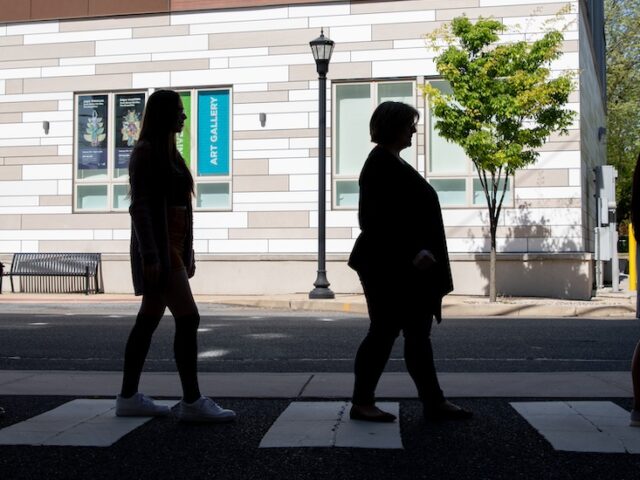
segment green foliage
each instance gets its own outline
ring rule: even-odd
[[[517,170],[534,163],[539,155],[537,149],[544,144],[552,132],[566,133],[575,116],[575,112],[564,108],[573,89],[573,71],[551,78],[550,64],[562,55],[563,33],[552,28],[536,41],[499,42],[504,26],[498,20],[481,18],[474,23],[462,15],[443,28],[429,36],[432,46],[437,52],[443,39],[446,47],[435,59],[437,70],[451,86],[452,94],[448,95],[428,85],[423,88],[431,103],[432,111],[437,119],[435,126],[442,137],[460,145],[476,167],[488,206],[491,238],[490,301],[496,301],[495,276],[496,231],[509,177]]]
[[[499,215],[502,199],[500,185],[507,185],[501,179],[534,162],[538,155],[537,150],[555,130],[566,134],[575,114],[564,107],[573,88],[572,72],[550,79],[550,63],[560,57],[563,35],[557,30],[548,31],[543,37],[534,42],[498,43],[503,24],[495,19],[479,19],[475,24],[464,16],[453,19],[446,35],[448,46],[435,60],[438,71],[451,86],[453,93],[448,96],[428,85],[424,89],[430,99],[432,110],[437,120],[435,125],[441,136],[460,145],[475,165],[484,188],[492,218]],[[436,42],[440,32],[436,32],[431,40]]]
[[[605,30],[607,49],[606,55],[607,59],[607,151],[608,163],[618,170],[617,190],[618,219],[622,225],[629,222],[631,207],[632,175],[637,156],[640,151],[640,0],[605,0]]]

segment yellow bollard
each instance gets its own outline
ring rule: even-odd
[[[629,254],[629,291],[637,291],[637,277],[636,260],[637,250],[636,252],[637,245],[634,234],[632,225],[629,224],[628,236]]]

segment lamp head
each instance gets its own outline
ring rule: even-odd
[[[321,29],[321,33],[319,37],[311,41],[310,45],[314,59],[316,63],[318,74],[325,74],[328,72],[328,68],[335,42],[324,36],[323,29]]]

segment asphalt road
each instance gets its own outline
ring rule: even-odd
[[[236,423],[225,425],[183,425],[172,416],[150,421],[108,448],[3,446],[0,450],[0,478],[13,480],[164,479],[214,478],[224,480],[269,479],[321,480],[418,479],[493,480],[638,479],[640,455],[558,452],[509,405],[509,398],[460,398],[455,401],[474,410],[474,419],[467,422],[424,422],[419,401],[400,399],[403,450],[340,448],[258,448],[261,439],[291,399],[221,398],[219,403],[240,413]],[[432,332],[439,371],[507,371],[628,370],[631,353],[640,333],[640,324],[635,320],[560,319],[448,318]],[[365,316],[261,311],[238,308],[209,306],[203,310],[200,339],[201,371],[351,371],[354,352],[369,323]],[[90,316],[84,307],[27,307],[0,310],[0,369],[120,370],[125,339],[134,319],[135,308],[127,306],[94,307]],[[0,396],[0,403],[8,412],[0,421],[0,429],[49,410],[74,398],[57,396]],[[173,321],[167,316],[158,330],[147,366],[148,370],[173,371],[172,348]],[[387,370],[404,370],[400,340]],[[632,399],[610,399],[628,410]]]
[[[442,372],[577,371],[628,371],[630,358],[640,333],[640,323],[633,319],[614,320],[551,318],[447,318],[442,324],[434,326],[432,337],[438,370]],[[209,306],[202,311],[200,339],[200,371],[233,372],[351,372],[356,349],[367,330],[368,318],[359,315],[262,311],[242,308]],[[124,345],[134,318],[135,308],[112,306],[94,309],[95,315],[87,315],[86,306],[32,309],[37,313],[27,313],[28,306],[14,312],[0,311],[0,369],[59,370],[93,370],[116,371],[121,368]],[[172,350],[173,320],[166,316],[157,332],[145,368],[149,371],[174,371]],[[398,339],[387,371],[403,371],[402,339]]]
[[[171,479],[270,480],[360,480],[383,479],[406,480],[426,479],[485,480],[588,480],[637,480],[640,469],[640,455],[557,452],[509,405],[509,399],[464,399],[459,402],[473,409],[476,415],[472,421],[435,423],[422,421],[419,401],[401,401],[401,427],[404,450],[385,450],[346,448],[258,448],[260,441],[271,425],[288,404],[288,400],[223,399],[223,404],[242,413],[236,423],[223,425],[181,425],[172,417],[153,420],[134,431],[109,448],[92,448],[3,446],[0,450],[0,470],[3,479],[20,480],[150,479],[157,480]],[[0,397],[9,414],[0,421],[0,428],[56,407],[71,399],[60,397]],[[629,409],[629,399],[618,402]]]

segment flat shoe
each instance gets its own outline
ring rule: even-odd
[[[448,401],[442,402],[442,404],[435,408],[424,408],[424,417],[429,420],[434,420],[438,421],[443,420],[466,420],[473,417],[473,412],[467,409],[454,404]]]
[[[350,414],[350,419],[354,420],[358,420],[371,422],[382,423],[390,423],[396,421],[396,416],[390,413],[377,409],[377,413],[372,415],[363,413],[356,405],[351,407]]]

